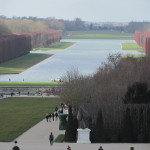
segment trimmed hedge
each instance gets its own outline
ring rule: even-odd
[[[43,46],[41,47],[43,47],[47,46],[55,42],[60,41],[61,37],[62,31],[58,30],[47,30],[45,31],[41,31],[28,33],[22,34],[17,34],[5,35],[0,37],[0,63],[23,55],[30,53],[28,52],[34,48]]]

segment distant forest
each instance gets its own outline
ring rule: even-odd
[[[0,35],[4,35],[14,33],[22,33],[33,32],[41,30],[46,30],[51,29],[67,31],[75,31],[94,30],[114,30],[126,32],[133,33],[136,31],[134,30],[139,30],[143,31],[146,30],[150,30],[150,22],[130,22],[127,24],[121,25],[124,23],[117,25],[113,23],[102,23],[104,24],[88,22],[83,21],[79,18],[75,18],[74,20],[67,20],[51,18],[46,18],[28,17],[18,17],[8,18],[4,16],[0,16]]]

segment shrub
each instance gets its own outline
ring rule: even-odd
[[[68,120],[65,134],[65,141],[68,142],[75,142],[76,140],[77,126],[77,120],[78,119],[74,118],[72,111],[72,107],[70,104],[69,107],[68,114],[69,112],[68,116]]]
[[[150,103],[150,91],[148,91],[148,85],[145,83],[140,82],[136,82],[134,83],[132,84],[134,85],[129,86],[125,95],[124,102],[125,103]]]

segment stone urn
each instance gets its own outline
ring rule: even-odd
[[[66,130],[67,120],[66,119],[68,115],[69,114],[61,114],[57,115],[59,116],[60,123],[59,124],[59,130]]]

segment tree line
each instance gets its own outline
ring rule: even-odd
[[[44,19],[31,17],[27,18],[25,17],[19,18],[15,17],[17,18],[12,18],[0,17],[0,35],[2,35],[14,33],[23,33],[34,32],[42,30],[47,30],[51,29],[58,30],[64,30],[64,26],[63,23],[56,19],[50,18]]]
[[[8,34],[13,33],[17,33],[32,32],[42,30],[46,30],[51,29],[67,31],[78,31],[97,30],[109,30],[107,31],[113,30],[126,32],[133,33],[136,31],[134,30],[142,30],[142,31],[150,29],[150,22],[130,22],[126,25],[124,26],[116,26],[112,24],[114,23],[106,23],[102,25],[101,25],[97,23],[83,21],[83,20],[79,18],[75,18],[74,20],[68,20],[52,18],[46,18],[28,17],[18,17],[8,18],[4,16],[0,16],[0,35]]]
[[[119,53],[115,55],[110,55],[107,62],[103,63],[103,65],[98,69],[96,73],[90,76],[84,76],[79,74],[77,70],[72,70],[67,72],[66,76],[64,76],[64,87],[61,94],[62,99],[63,99],[72,105],[74,117],[76,117],[79,107],[80,106],[84,107],[90,115],[90,120],[91,135],[90,137],[92,142],[150,142],[150,117],[149,119],[150,111],[150,66],[149,68],[150,61],[150,57],[138,58],[131,58],[133,57],[122,58]]]

